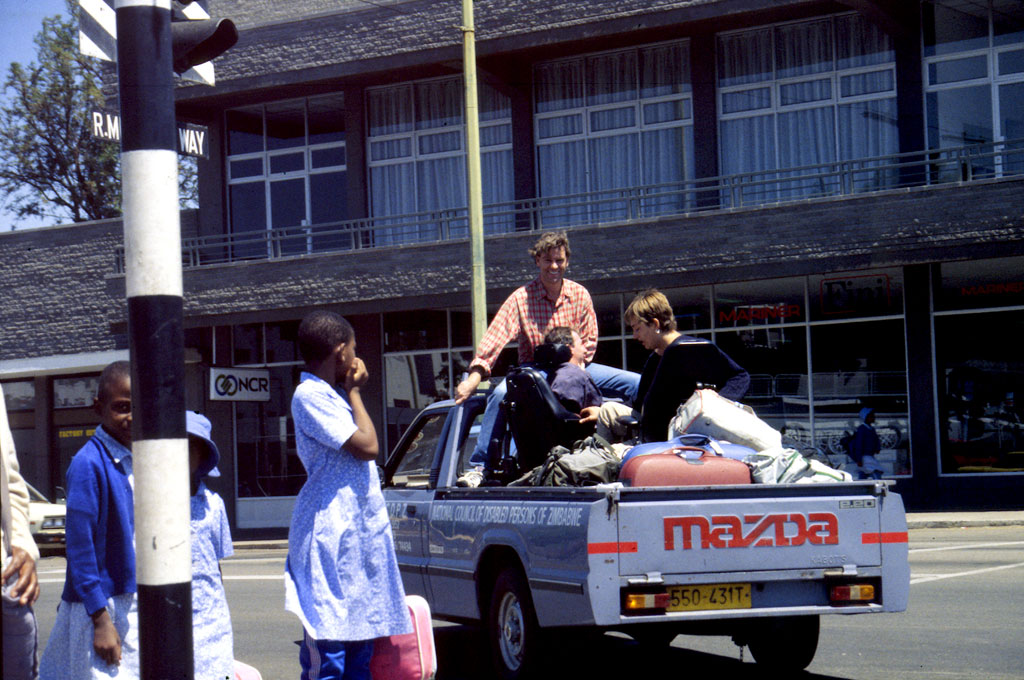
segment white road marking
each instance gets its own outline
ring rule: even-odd
[[[954,573],[937,575],[929,575],[911,579],[910,583],[911,585],[928,582],[974,575],[1020,567],[1024,567],[1024,562],[1018,563]]]
[[[920,553],[970,549],[976,549],[994,547],[1017,546],[1024,546],[1024,541],[1012,541],[1010,542],[1001,542],[974,544],[969,544],[929,548],[912,548],[908,551],[913,554]]]

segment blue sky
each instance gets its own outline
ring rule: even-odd
[[[0,23],[3,27],[4,38],[0,42],[0,67],[2,71],[0,82],[6,81],[9,66],[13,61],[25,64],[35,61],[36,48],[33,38],[41,29],[43,17],[65,13],[65,0],[0,0]],[[10,228],[9,215],[0,208],[0,229],[5,230]],[[26,220],[18,224],[19,229],[48,224],[51,221],[37,222]]]

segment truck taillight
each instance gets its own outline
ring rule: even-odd
[[[636,593],[626,594],[624,604],[624,609],[628,611],[637,610],[667,609],[670,603],[670,598],[667,592],[659,593]]]
[[[845,585],[835,585],[830,588],[830,601],[837,604],[848,603],[868,602],[874,600],[876,591],[874,585],[870,584],[847,584]]]

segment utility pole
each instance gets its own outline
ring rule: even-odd
[[[181,21],[172,31],[172,0],[115,0],[121,131],[125,275],[132,381],[132,444],[140,662],[141,680],[190,680],[194,677],[192,625],[189,462],[184,399],[183,286],[178,191],[177,130],[174,101],[174,75],[213,58],[237,42],[237,31],[230,20]],[[189,3],[176,3],[176,8],[187,12]]]
[[[189,470],[185,414],[181,247],[177,184],[178,167],[173,82],[170,0],[116,0],[118,78],[121,110],[123,207],[129,339],[132,370],[133,458],[140,664],[142,680],[193,679]]]
[[[472,271],[471,284],[471,303],[473,338],[473,348],[478,347],[487,328],[486,307],[486,289],[484,263],[484,246],[480,148],[475,41],[475,30],[472,0],[463,0],[464,73],[466,130],[466,157],[469,225]]]

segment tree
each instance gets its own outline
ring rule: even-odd
[[[119,148],[115,144],[90,135],[90,111],[104,109],[104,71],[99,61],[79,54],[77,39],[77,3],[67,0],[67,19],[57,16],[45,18],[40,32],[36,35],[37,61],[25,67],[18,63],[12,63],[5,83],[5,93],[14,94],[0,110],[0,194],[17,221],[31,216],[55,218],[58,222],[70,219],[75,222],[113,217],[120,214]]]

